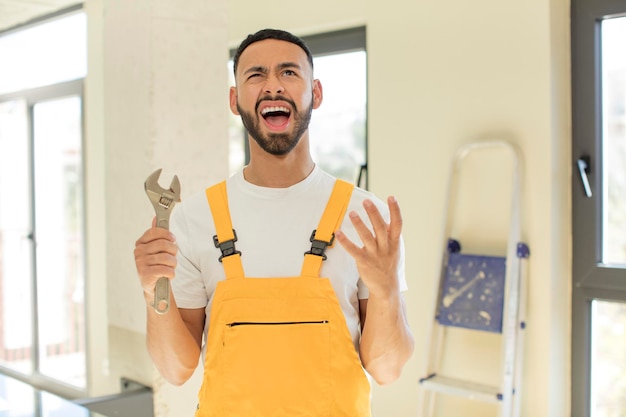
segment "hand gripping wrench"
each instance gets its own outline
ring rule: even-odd
[[[176,202],[180,202],[180,183],[176,174],[172,180],[169,189],[164,189],[157,183],[162,169],[158,169],[147,178],[144,184],[146,192],[155,210],[156,216],[156,226],[169,230],[169,218],[172,210]],[[164,314],[168,312],[170,304],[169,283],[167,277],[160,277],[157,282],[155,289],[154,309],[159,314]]]

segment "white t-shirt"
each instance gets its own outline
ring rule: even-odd
[[[304,180],[288,188],[267,188],[254,185],[246,181],[241,170],[227,180],[227,194],[232,223],[237,235],[236,250],[240,251],[245,276],[250,278],[277,277],[296,277],[300,275],[305,253],[311,249],[310,237],[320,220],[336,180],[316,166],[312,173]],[[172,290],[179,308],[205,308],[207,317],[204,332],[206,338],[214,290],[218,281],[226,279],[223,265],[218,260],[222,252],[213,244],[213,237],[216,233],[211,211],[204,191],[183,200],[173,211],[170,221],[170,230],[175,236],[179,248],[176,275],[172,282]],[[327,260],[322,263],[320,276],[330,279],[340,304],[357,351],[360,334],[358,299],[368,299],[368,290],[359,277],[354,259],[337,242],[326,250]],[[355,210],[369,226],[369,219],[362,205],[365,199],[372,199],[389,222],[389,211],[387,205],[370,193],[355,187],[347,212]],[[360,245],[360,239],[346,214],[340,229],[353,241]],[[401,290],[407,289],[404,269],[404,245],[402,244],[398,274]]]

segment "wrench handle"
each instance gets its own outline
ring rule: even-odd
[[[159,216],[157,216],[157,222],[156,226],[160,228],[164,228],[169,230],[169,217],[163,216],[163,218],[159,218]]]
[[[156,313],[161,315],[165,314],[169,311],[170,303],[170,291],[169,280],[165,277],[160,277],[157,281],[155,288],[154,302],[153,307]],[[156,226],[163,229],[169,230],[169,218],[170,212],[155,204],[156,216]]]
[[[169,281],[166,277],[162,277],[158,279],[155,287],[155,291],[154,308],[157,314],[164,314],[168,312],[170,306]]]

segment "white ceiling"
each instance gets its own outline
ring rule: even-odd
[[[62,10],[74,5],[81,4],[83,1],[71,0],[0,0],[0,32],[49,14]]]

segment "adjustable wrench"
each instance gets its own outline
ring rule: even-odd
[[[162,169],[158,169],[147,178],[144,184],[145,190],[155,210],[156,216],[156,226],[169,230],[169,218],[175,203],[180,202],[180,183],[176,174],[172,180],[169,189],[164,189],[157,183]],[[155,289],[154,309],[159,314],[164,314],[168,312],[170,303],[169,284],[167,277],[160,277],[157,282]]]

